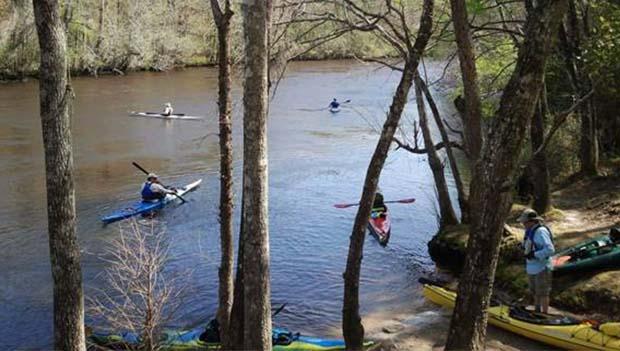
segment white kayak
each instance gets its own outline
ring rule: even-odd
[[[331,113],[335,113],[340,112],[341,109],[340,106],[338,107],[330,107],[329,110]]]
[[[131,111],[130,116],[139,117],[146,117],[166,119],[187,120],[202,120],[203,118],[204,117],[196,116],[191,116],[183,114],[177,114],[165,115],[160,113],[150,112],[132,112]]]

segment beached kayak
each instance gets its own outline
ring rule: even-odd
[[[131,111],[130,116],[139,117],[148,117],[166,119],[190,120],[202,120],[203,118],[204,117],[196,116],[190,116],[183,114],[176,114],[164,115],[160,113],[150,112],[132,112]]]
[[[284,351],[332,351],[345,349],[345,344],[343,340],[339,339],[325,339],[306,336],[291,332],[283,328],[274,328],[272,337],[273,343],[273,350]],[[220,343],[216,341],[204,341],[211,339],[217,339],[217,333],[210,333],[207,327],[200,327],[189,330],[167,330],[163,333],[160,350],[171,351],[219,349]],[[139,344],[139,337],[134,333],[127,332],[118,334],[104,334],[96,333],[92,334],[87,338],[90,344],[110,349],[119,350],[135,349]],[[370,346],[373,342],[366,342],[364,346]]]
[[[368,223],[368,228],[371,234],[378,240],[381,245],[385,246],[388,242],[390,237],[391,229],[391,224],[389,212],[387,210],[379,209],[373,209],[370,216]]]
[[[488,310],[488,318],[490,324],[533,340],[565,349],[574,350],[591,350],[620,351],[620,323],[605,323],[595,327],[594,322],[582,321],[566,316],[537,313],[526,309],[522,307],[499,304],[493,305]],[[424,281],[423,295],[429,300],[446,308],[454,308],[456,297],[456,293],[443,288]]]
[[[561,251],[552,258],[554,272],[560,274],[565,273],[580,272],[616,268],[620,268],[620,232],[614,227],[609,234],[589,240]]]
[[[101,220],[105,223],[109,223],[134,216],[151,212],[158,209],[162,208],[171,202],[176,200],[179,198],[174,195],[168,194],[164,199],[152,201],[140,201],[130,205],[109,215],[102,217]],[[198,187],[202,181],[200,178],[199,180],[177,189],[177,193],[182,196]]]

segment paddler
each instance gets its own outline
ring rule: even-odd
[[[377,216],[372,218],[375,218],[380,216],[384,218],[385,218],[385,212],[387,211],[387,207],[384,202],[384,198],[383,196],[380,188],[377,188],[377,189],[373,203],[371,216]]]
[[[153,173],[148,173],[147,179],[142,188],[141,194],[143,201],[149,201],[160,200],[164,198],[168,194],[174,194],[177,192],[172,189],[168,189],[160,183],[157,175]]]
[[[164,105],[165,107],[163,113],[161,114],[165,116],[169,116],[173,113],[173,109],[172,106],[170,102],[169,102]]]
[[[340,104],[335,97],[334,99],[333,97],[333,101],[329,104],[329,107],[335,109],[339,108]]]

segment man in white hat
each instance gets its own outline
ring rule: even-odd
[[[547,227],[543,225],[543,219],[532,209],[525,209],[517,220],[525,226],[524,245],[524,253],[526,260],[526,271],[528,275],[530,293],[534,296],[534,303],[537,312],[548,313],[549,303],[549,295],[551,288],[552,263],[551,258],[555,252],[551,232]]]
[[[168,194],[175,194],[175,191],[170,189],[165,188],[159,181],[158,176],[153,173],[149,173],[146,181],[143,185],[141,193],[143,201],[149,201],[160,200],[164,198]]]
[[[169,102],[164,105],[165,107],[164,112],[162,114],[165,116],[169,116],[173,113],[173,109],[171,103]]]

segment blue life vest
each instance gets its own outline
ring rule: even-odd
[[[340,105],[340,103],[335,101],[333,101],[330,103],[330,107],[333,108],[338,108]]]
[[[147,182],[144,183],[141,193],[143,199],[152,199],[157,197],[159,195],[151,190],[151,185],[152,183],[147,181]]]
[[[537,246],[534,240],[534,236],[536,232],[539,228],[544,227],[548,231],[551,242],[553,243],[553,235],[550,229],[546,226],[542,224],[537,224],[537,225],[527,230],[526,231],[524,238],[524,242],[529,239],[532,243],[534,246],[534,251],[537,251],[542,249],[543,248]]]

